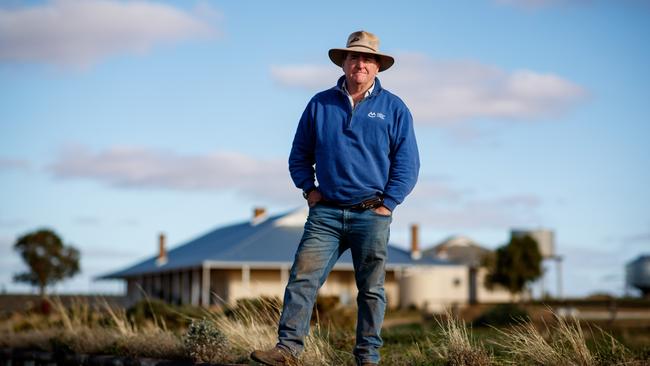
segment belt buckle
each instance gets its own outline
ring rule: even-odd
[[[376,197],[361,202],[360,207],[365,210],[375,208],[379,206],[383,201],[384,200],[380,197]]]

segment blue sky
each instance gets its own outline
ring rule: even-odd
[[[327,49],[343,46],[349,33],[363,28],[380,36],[382,50],[397,57],[395,67],[379,75],[383,85],[401,96],[413,112],[422,161],[421,178],[412,195],[395,212],[391,241],[406,248],[410,223],[420,223],[425,248],[453,235],[466,235],[491,249],[508,241],[510,228],[549,228],[556,232],[558,254],[564,255],[564,293],[578,297],[596,292],[623,293],[625,262],[650,251],[650,145],[650,91],[650,47],[650,5],[643,1],[489,0],[397,4],[388,1],[307,3],[303,2],[58,0],[54,1],[6,1],[0,7],[0,287],[12,292],[29,289],[10,280],[24,266],[11,247],[19,235],[47,226],[82,251],[82,274],[55,287],[62,292],[117,291],[121,287],[111,282],[92,282],[91,277],[128,265],[155,253],[158,233],[165,232],[172,247],[220,225],[248,219],[254,206],[263,206],[274,214],[305,204],[288,177],[286,161],[297,120],[312,94],[333,85],[341,71],[327,60]],[[554,291],[553,265],[549,263],[548,289]]]

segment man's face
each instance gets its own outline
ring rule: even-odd
[[[370,86],[374,80],[375,77],[379,71],[380,66],[376,58],[371,55],[354,52],[348,52],[343,63],[343,68],[347,81],[354,84]]]

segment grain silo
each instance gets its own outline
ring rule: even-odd
[[[528,230],[518,229],[513,229],[510,236],[519,238],[527,235],[533,238],[537,242],[540,253],[544,259],[551,259],[556,256],[555,249],[555,239],[553,230],[543,229]]]
[[[642,255],[630,262],[626,266],[626,282],[628,287],[633,287],[639,289],[642,293],[644,297],[650,297],[650,255]]]

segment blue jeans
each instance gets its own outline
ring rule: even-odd
[[[366,362],[378,363],[380,358],[378,349],[383,345],[380,333],[385,311],[386,303],[384,288],[385,272],[389,234],[389,226],[393,217],[378,214],[371,210],[351,210],[317,204],[310,210],[301,240],[294,259],[284,297],[283,309],[279,324],[279,345],[297,355],[303,350],[305,338],[309,331],[310,320],[318,289],[322,286],[341,254],[347,249],[351,250],[358,294],[357,299],[358,311],[357,318],[356,343],[354,354],[358,363]]]

